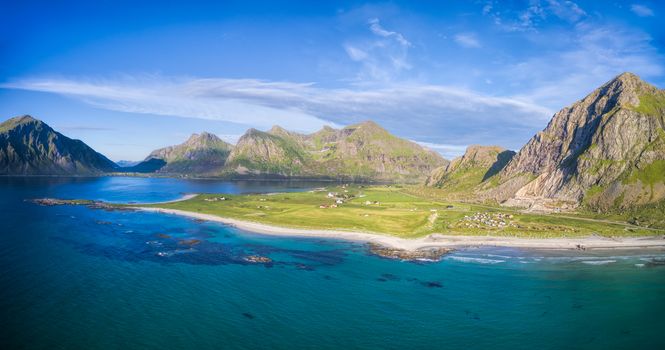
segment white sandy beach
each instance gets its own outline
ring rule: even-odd
[[[609,238],[603,237],[563,238],[553,238],[543,239],[488,236],[470,236],[435,234],[417,239],[408,239],[392,236],[378,234],[337,230],[317,230],[280,227],[205,214],[172,209],[137,207],[141,210],[188,217],[203,220],[223,223],[244,230],[257,233],[277,236],[322,238],[339,239],[372,243],[396,249],[413,250],[436,247],[454,248],[488,246],[555,250],[568,249],[616,249],[632,249],[665,248],[665,236],[643,237]]]

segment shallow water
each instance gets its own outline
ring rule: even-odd
[[[294,191],[322,185],[299,182],[233,182],[112,177],[108,178],[0,178],[0,311],[0,347],[5,348],[53,349],[118,348],[204,349],[301,348],[521,349],[532,348],[665,348],[665,267],[656,263],[665,257],[664,251],[585,252],[545,252],[508,249],[470,249],[456,252],[435,263],[413,263],[389,260],[369,255],[365,245],[341,241],[260,236],[223,225],[155,213],[95,210],[70,206],[42,207],[23,200],[37,197],[83,198],[122,202],[167,201],[191,192],[224,192],[228,193]],[[271,256],[273,264],[249,264],[242,258],[254,254]]]

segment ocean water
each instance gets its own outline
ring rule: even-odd
[[[233,182],[110,177],[106,178],[0,178],[0,349],[17,349],[431,349],[665,349],[665,267],[653,262],[665,258],[664,251],[629,251],[605,253],[543,252],[509,249],[466,249],[433,263],[400,262],[369,255],[363,244],[342,241],[266,237],[219,224],[154,213],[97,210],[71,206],[42,207],[24,200],[37,197],[84,198],[121,202],[167,201],[191,192],[260,192],[293,191],[319,186],[313,183]],[[267,255],[275,261],[268,265],[246,263],[242,257],[252,254]],[[194,238],[201,243],[189,245]]]

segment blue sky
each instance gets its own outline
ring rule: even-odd
[[[267,130],[273,124],[308,133],[325,125],[340,126],[371,119],[398,135],[427,145],[449,158],[460,154],[468,144],[496,144],[518,150],[534,133],[544,128],[553,113],[578,99],[621,72],[630,71],[662,89],[665,85],[665,5],[656,1],[572,1],[550,0],[504,1],[337,2],[169,1],[150,2],[120,1],[3,1],[0,13],[0,111],[3,119],[29,113],[69,136],[80,139],[114,160],[144,158],[152,149],[182,142],[193,132],[210,131],[233,143],[249,126]]]

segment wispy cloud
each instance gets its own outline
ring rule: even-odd
[[[307,132],[315,130],[326,124],[334,126],[345,125],[370,118],[390,128],[400,130],[402,136],[425,134],[421,141],[455,139],[465,143],[482,143],[488,132],[496,134],[497,139],[504,140],[499,129],[487,125],[500,125],[504,128],[532,129],[543,124],[553,112],[549,109],[519,99],[485,95],[459,87],[409,83],[385,84],[380,88],[355,87],[343,88],[323,88],[311,83],[300,83],[246,79],[221,79],[175,78],[156,76],[110,79],[23,79],[4,84],[0,87],[54,93],[71,97],[100,108],[117,111],[217,120],[244,124],[265,129],[276,123],[287,128]],[[405,117],[413,121],[407,123]]]
[[[632,4],[630,8],[632,12],[638,16],[643,17],[651,17],[655,15],[653,10],[650,8],[644,5],[636,4]]]
[[[401,46],[409,47],[413,45],[401,34],[397,32],[393,31],[388,31],[382,27],[378,18],[373,18],[368,21],[369,25],[370,23],[370,28],[371,32],[379,36],[389,38],[394,38]]]
[[[467,48],[477,48],[481,47],[481,45],[478,39],[475,34],[471,33],[459,33],[454,36],[454,38],[455,42],[461,46]]]
[[[386,30],[377,18],[368,19],[369,33],[373,34],[371,38],[346,42],[343,46],[345,51],[351,60],[361,63],[362,67],[357,77],[358,82],[373,81],[389,81],[393,80],[403,72],[411,69],[412,67],[408,60],[408,51],[412,44],[399,32]]]
[[[575,2],[566,0],[562,1],[556,0],[532,0],[528,2],[528,6],[521,8],[514,8],[510,7],[506,4],[490,0],[482,7],[482,14],[493,17],[495,23],[504,29],[510,31],[536,31],[540,24],[550,19],[556,19],[571,23],[575,23],[587,17],[587,13]]]
[[[565,106],[577,100],[614,76],[626,71],[630,71],[645,77],[661,76],[665,71],[665,67],[662,55],[651,44],[652,38],[642,31],[613,25],[600,25],[590,22],[581,22],[575,26],[575,29],[564,38],[565,42],[556,42],[557,46],[565,46],[567,50],[557,50],[543,53],[536,57],[523,60],[505,68],[500,74],[505,81],[519,86],[522,91],[519,96],[529,101],[535,101],[546,106]]]

